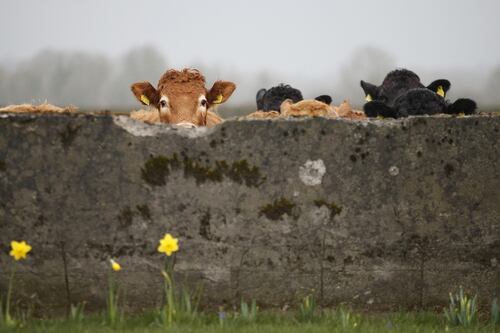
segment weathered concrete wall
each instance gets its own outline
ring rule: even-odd
[[[164,259],[156,250],[158,241],[166,231],[179,237],[181,249],[177,256],[177,279],[193,286],[204,283],[205,303],[218,304],[253,298],[266,305],[294,304],[299,296],[312,292],[326,305],[342,302],[373,309],[428,308],[446,303],[448,292],[462,285],[478,293],[483,301],[500,294],[500,117],[436,118],[355,122],[318,119],[286,121],[230,121],[212,130],[177,130],[167,127],[141,125],[124,117],[98,116],[61,116],[1,115],[0,120],[0,284],[4,289],[11,258],[7,257],[10,239],[25,239],[34,246],[28,260],[21,263],[16,286],[17,297],[36,302],[42,311],[63,310],[68,302],[87,301],[92,308],[103,306],[109,256],[117,258],[125,269],[118,275],[126,287],[128,304],[135,311],[161,303],[161,278],[158,270]],[[70,284],[66,289],[65,270]]]

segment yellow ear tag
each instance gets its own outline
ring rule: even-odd
[[[371,95],[369,94],[367,94],[365,99],[368,103],[369,102],[373,101],[373,99]]]
[[[150,101],[149,100],[145,95],[141,95],[140,99],[143,104],[144,102],[144,104],[149,106],[150,105]]]
[[[444,98],[445,96],[445,92],[442,86],[439,86],[437,89],[436,93],[440,96]]]
[[[221,94],[219,94],[216,99],[211,103],[216,104],[221,104],[223,100],[223,95]]]

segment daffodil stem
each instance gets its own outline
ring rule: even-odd
[[[118,291],[114,277],[112,273],[108,273],[108,320],[110,324],[114,327],[117,323],[118,317]]]
[[[173,294],[175,288],[175,284],[174,273],[173,274],[176,259],[176,255],[174,254],[173,256],[169,257],[166,258],[165,263],[165,272],[167,273],[169,281],[169,286],[167,287],[166,285],[165,291],[167,292],[169,287]]]
[[[167,311],[167,321],[169,328],[172,324],[173,320],[174,305],[173,286],[173,282],[171,278],[168,273],[164,271],[163,274],[165,281],[165,290],[167,299],[167,303],[166,307]]]
[[[6,302],[5,317],[8,320],[6,321],[10,321],[10,303],[13,285],[13,282],[16,269],[16,264],[14,263],[12,267],[10,276],[8,289]]]
[[[173,280],[173,272],[176,260],[176,255],[175,253],[170,257],[166,257],[165,264],[165,270]]]

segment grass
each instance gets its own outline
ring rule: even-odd
[[[473,325],[467,328],[459,327],[448,327],[443,315],[430,313],[403,313],[362,315],[356,314],[351,314],[357,324],[353,325],[354,321],[346,319],[346,310],[341,309],[337,311],[322,311],[314,322],[303,322],[296,319],[297,315],[292,313],[261,312],[253,322],[240,317],[240,312],[228,312],[222,326],[219,320],[218,314],[199,314],[193,319],[177,321],[171,328],[165,328],[158,319],[158,314],[150,313],[139,316],[129,316],[117,327],[113,328],[105,324],[105,319],[101,316],[92,316],[77,320],[64,319],[54,320],[47,319],[43,320],[31,319],[18,328],[0,330],[4,332],[51,332],[55,333],[70,332],[97,332],[131,332],[144,333],[148,332],[195,333],[229,332],[242,333],[299,333],[316,332],[320,333],[351,332],[417,332],[421,333],[432,332],[500,332],[500,326],[495,326],[486,323]]]

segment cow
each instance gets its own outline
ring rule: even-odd
[[[37,105],[29,104],[11,105],[1,108],[0,109],[0,113],[36,113],[49,114],[54,113],[58,114],[67,113],[73,113],[77,112],[77,108],[72,106],[62,108],[48,103],[44,103]]]
[[[448,114],[464,114],[468,115],[476,113],[476,103],[472,100],[463,98],[451,103],[445,99],[446,95],[450,88],[451,84],[448,80],[442,79],[434,81],[426,87],[422,84],[418,75],[411,71],[406,69],[398,69],[388,73],[380,87],[362,80],[360,84],[365,94],[367,103],[364,106],[364,110],[367,117],[380,117],[398,118],[419,115],[432,115],[441,113]]]
[[[281,108],[281,104],[286,100],[291,100],[292,104],[304,100],[301,91],[283,83],[279,85],[271,88],[267,90],[263,88],[258,91],[256,97],[257,110],[265,112],[275,111],[279,112]],[[322,95],[318,97],[317,96],[316,100],[324,103],[329,105],[332,101],[331,97],[327,95]]]
[[[247,116],[250,119],[264,119],[284,117],[320,117],[334,118],[341,117],[355,119],[361,119],[366,118],[362,112],[352,110],[348,101],[344,101],[340,107],[331,106],[332,98],[328,95],[322,95],[317,97],[313,100],[304,100],[301,91],[286,84],[281,84],[267,90],[262,88],[257,92],[256,97],[257,111]]]
[[[205,77],[197,69],[186,68],[180,71],[172,69],[165,72],[160,79],[156,88],[150,83],[145,81],[135,83],[131,85],[131,90],[138,101],[147,106],[151,107],[154,111],[148,111],[142,110],[131,113],[131,118],[151,123],[166,123],[191,128],[208,126],[206,127],[212,127],[224,121],[213,111],[214,107],[227,101],[237,87],[234,83],[227,81],[216,81],[210,90],[205,87]]]
[[[280,107],[280,114],[285,117],[320,117],[337,118],[338,115],[332,106],[321,101],[317,100],[304,100],[294,103],[292,99],[287,99],[283,101]]]

